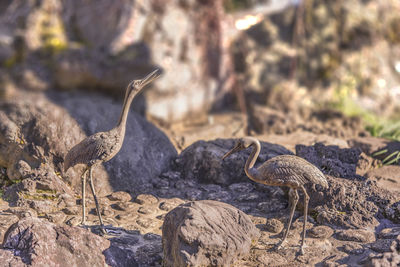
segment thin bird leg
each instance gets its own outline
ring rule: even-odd
[[[98,216],[99,217],[100,225],[102,233],[106,233],[104,229],[104,225],[102,220],[101,213],[100,213],[98,201],[96,196],[94,187],[93,183],[92,174],[92,167],[89,168],[89,173],[90,185],[91,189],[94,199]]]
[[[299,199],[299,195],[298,194],[297,189],[290,188],[289,194],[290,196],[289,198],[291,207],[290,214],[290,216],[286,231],[282,240],[278,245],[277,247],[278,249],[282,247],[285,242],[289,232],[291,226],[294,213],[297,203]]]
[[[81,224],[84,225],[85,225],[86,221],[85,210],[85,197],[86,191],[85,193],[86,179],[86,175],[88,171],[88,168],[86,168],[82,175],[81,179],[82,185],[82,218]]]
[[[304,217],[303,232],[302,241],[300,251],[301,255],[304,255],[304,247],[306,246],[305,244],[306,226],[307,221],[308,207],[309,197],[304,187],[302,186],[300,187],[303,192],[304,196]]]

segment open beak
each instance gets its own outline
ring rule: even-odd
[[[223,160],[232,154],[233,154],[241,150],[241,147],[238,145],[236,146],[226,153],[222,158],[222,160]]]
[[[148,84],[155,80],[156,79],[161,75],[161,71],[158,69],[156,69],[156,70],[147,75],[146,77],[141,80],[141,84],[139,84],[143,87]]]

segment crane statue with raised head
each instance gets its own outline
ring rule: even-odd
[[[64,164],[64,171],[66,171],[77,164],[85,164],[86,167],[81,177],[82,185],[82,225],[84,225],[86,221],[85,208],[85,196],[86,176],[89,172],[89,180],[90,186],[94,199],[102,233],[105,233],[104,226],[99,208],[92,177],[92,172],[93,168],[102,163],[110,160],[118,153],[122,146],[125,134],[127,119],[131,103],[136,95],[148,84],[160,76],[160,70],[155,70],[144,78],[140,80],[134,80],[127,86],[122,110],[116,127],[108,131],[96,133],[86,138],[70,149],[65,157]]]
[[[277,246],[278,249],[283,246],[286,241],[292,221],[294,213],[299,197],[297,190],[299,189],[303,192],[304,198],[304,221],[300,253],[304,254],[306,227],[308,208],[309,197],[304,186],[308,184],[314,185],[319,184],[324,188],[328,188],[328,183],[325,176],[318,168],[302,158],[292,155],[279,155],[268,160],[256,169],[254,166],[259,155],[261,148],[259,141],[257,139],[250,137],[239,138],[238,140],[233,148],[224,155],[222,159],[223,159],[236,152],[252,147],[252,151],[246,162],[244,169],[247,176],[252,180],[259,183],[272,186],[286,186],[290,188],[289,194],[290,204],[291,204],[289,221],[282,239]]]

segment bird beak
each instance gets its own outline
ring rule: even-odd
[[[156,79],[161,75],[161,71],[158,69],[156,69],[156,70],[147,75],[145,78],[143,78],[140,85],[143,87],[148,84],[155,80]]]
[[[236,146],[226,153],[222,158],[222,160],[223,160],[232,154],[233,154],[241,150],[241,147],[238,145],[236,145]]]

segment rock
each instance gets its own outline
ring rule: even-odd
[[[165,134],[143,118],[131,111],[128,117],[126,133],[123,146],[117,155],[111,160],[104,164],[107,176],[100,177],[109,181],[113,191],[123,191],[136,194],[151,192],[153,188],[151,181],[153,177],[157,177],[169,168],[171,162],[176,156],[176,150]],[[116,124],[122,108],[122,102],[116,103],[106,97],[99,95],[60,93],[54,92],[51,97],[57,103],[62,106],[74,117],[85,132],[90,135],[100,131],[107,131],[113,128]],[[69,149],[76,143],[68,145]]]
[[[377,184],[383,188],[394,191],[400,191],[400,166],[392,165],[386,165],[388,166],[384,166],[377,168],[371,170],[365,174],[365,177],[372,180],[377,181]]]
[[[333,229],[327,226],[320,225],[322,226],[316,226],[308,230],[307,233],[308,236],[314,238],[326,239],[333,235],[333,231],[334,233]]]
[[[365,249],[363,246],[357,243],[349,243],[347,244],[346,244],[342,247],[343,251],[349,254],[359,255],[363,253],[364,253]]]
[[[371,249],[377,252],[383,253],[392,251],[391,250],[391,246],[394,240],[392,239],[381,239],[371,244]]]
[[[184,203],[184,201],[178,198],[171,198],[173,199],[168,199],[160,203],[159,207],[160,209],[165,211],[169,211],[180,205]]]
[[[12,225],[6,233],[2,247],[2,250],[6,249],[11,251],[21,259],[26,264],[34,266],[61,266],[67,264],[79,266],[89,265],[92,266],[102,266],[106,264],[105,257],[102,252],[110,246],[109,241],[81,228],[65,226],[59,226],[41,219],[31,217],[23,219]]]
[[[229,189],[236,192],[241,193],[245,193],[245,194],[250,192],[254,189],[254,185],[252,183],[248,182],[244,182],[242,183],[236,183],[229,185]]]
[[[392,204],[386,207],[385,208],[384,213],[386,217],[396,223],[400,223],[400,201],[397,202]]]
[[[224,185],[229,185],[242,182],[248,182],[248,179],[244,172],[244,165],[251,151],[248,149],[235,154],[227,158],[223,162],[222,156],[231,149],[234,145],[235,140],[231,139],[217,139],[209,142],[199,141],[195,143],[183,150],[176,160],[176,166],[177,170],[181,171],[182,175],[186,179],[193,179],[201,183],[206,183]],[[261,142],[261,152],[258,160],[256,166],[275,156],[285,154],[294,154],[280,145]]]
[[[272,218],[273,219],[267,219],[264,227],[267,231],[278,234],[279,233],[283,230],[284,226],[284,224],[280,221],[276,219]]]
[[[158,199],[152,195],[148,194],[141,194],[136,197],[135,202],[136,202],[142,205],[146,204],[147,205],[154,204],[158,203]]]
[[[312,146],[296,145],[296,155],[301,157],[305,159],[316,166],[326,174],[331,175],[336,177],[347,178],[353,178],[357,177],[356,173],[357,163],[361,154],[361,150],[357,148],[346,148],[342,149],[337,146],[326,146],[320,143],[317,143]]]
[[[400,264],[400,252],[399,254],[400,248],[400,236],[398,236],[392,243],[390,247],[390,252],[381,253],[377,255],[374,255],[368,259],[368,262],[369,266],[399,266]]]
[[[112,201],[130,201],[132,198],[130,194],[126,192],[120,191],[116,192],[114,192],[110,195],[107,197]]]
[[[379,238],[388,239],[394,239],[398,236],[400,235],[400,227],[396,227],[392,228],[386,228],[381,231],[378,235]]]
[[[127,232],[123,232],[122,236],[115,237],[110,239],[110,246],[104,253],[108,265],[116,267],[157,266],[161,266],[162,256],[161,238],[159,235],[149,234],[142,235],[137,233],[137,231],[131,231]]]
[[[398,197],[394,192],[388,191],[377,186],[376,182],[368,180],[364,181],[352,180],[326,176],[330,187],[322,192],[317,192],[313,190],[308,190],[310,198],[309,207],[312,207],[317,213],[317,222],[320,224],[344,227],[345,228],[365,228],[376,227],[379,223],[377,214],[382,217],[384,213],[385,208],[389,207]]]
[[[374,233],[366,230],[356,229],[347,229],[349,230],[344,230],[337,232],[336,237],[337,239],[345,241],[351,241],[363,243],[370,243],[375,241],[375,237]]]
[[[77,185],[80,180],[80,173],[74,170],[70,172],[71,177],[62,177],[60,172],[63,156],[67,151],[68,147],[77,142],[85,136],[74,119],[67,114],[65,110],[56,105],[50,100],[42,94],[23,92],[25,93],[18,93],[11,99],[0,102],[0,140],[4,144],[0,149],[0,165],[7,168],[7,175],[9,179],[14,180],[24,179],[23,183],[19,183],[13,186],[12,192],[24,191],[30,195],[37,194],[41,195],[51,191],[73,195],[72,190],[65,184],[68,183],[73,187]],[[99,187],[98,191],[101,193],[111,189],[106,180],[94,178]],[[10,197],[16,201],[17,194],[10,192]],[[101,173],[101,168],[95,174]]]
[[[207,266],[226,266],[232,264],[236,259],[249,253],[251,242],[259,237],[259,232],[246,214],[227,204],[214,201],[205,200],[190,202],[179,206],[166,215],[162,229],[162,235],[164,259],[165,266],[198,266],[202,265]]]

